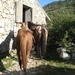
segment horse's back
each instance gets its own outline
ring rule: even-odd
[[[28,48],[29,50],[29,47],[31,51],[32,47],[34,39],[32,32],[28,31],[26,31],[27,38]]]
[[[27,41],[31,46],[33,44],[33,40],[34,38],[32,32],[27,30],[26,31],[21,29],[19,29],[18,33],[19,39],[21,36],[21,40],[22,38],[24,42],[25,41],[26,42]]]

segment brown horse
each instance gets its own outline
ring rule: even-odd
[[[36,50],[38,54],[39,54],[41,59],[45,56],[46,52],[46,48],[48,36],[48,30],[44,27],[43,26],[38,24],[34,24],[33,22],[29,21],[28,20],[28,24],[29,30],[30,28],[33,32],[34,37],[36,42]]]
[[[25,23],[22,23],[22,27],[21,25],[22,29],[19,29],[18,32],[16,39],[16,43],[17,55],[18,56],[20,69],[22,70],[22,65],[23,63],[23,68],[25,75],[26,75],[26,71],[28,60],[30,53],[31,49],[32,51],[33,42],[34,38],[32,32],[24,29],[26,29],[25,26],[26,28]]]

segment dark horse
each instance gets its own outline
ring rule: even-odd
[[[28,28],[33,31],[33,33],[36,43],[36,48],[37,54],[39,54],[41,59],[45,56],[46,52],[46,48],[48,36],[48,30],[44,27],[43,26],[38,24],[34,24],[33,22],[29,21],[26,23],[28,24]]]
[[[21,25],[22,28],[18,30],[18,33],[16,39],[16,44],[17,54],[19,61],[20,68],[22,71],[22,65],[23,63],[23,68],[25,75],[26,75],[26,71],[28,60],[29,54],[30,56],[30,52],[32,49],[33,42],[34,38],[33,35],[31,31],[25,30],[26,28],[25,27],[25,23],[22,23],[22,27]]]

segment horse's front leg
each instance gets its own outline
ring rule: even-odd
[[[39,55],[40,54],[39,49],[38,43],[37,45],[37,49],[36,47],[37,51],[37,55]]]
[[[41,47],[39,48],[40,52],[40,59],[42,59],[43,58],[42,53]]]

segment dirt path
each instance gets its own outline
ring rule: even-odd
[[[29,59],[29,62],[27,68],[27,75],[36,75],[37,71],[38,73],[38,68],[35,67],[37,67],[41,65],[42,65],[41,60]],[[20,69],[17,61],[16,60],[16,64],[13,66],[9,68],[3,72],[0,72],[0,75],[22,75],[20,74],[24,75],[22,73],[24,72],[20,71]]]

